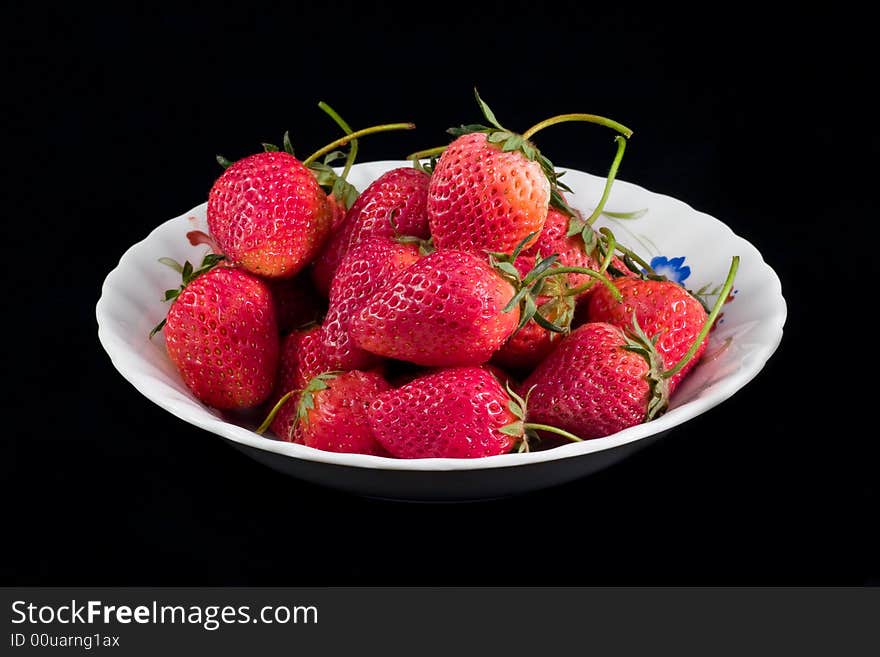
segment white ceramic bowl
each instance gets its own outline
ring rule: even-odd
[[[191,246],[184,235],[191,229],[206,229],[206,203],[160,225],[143,240],[130,248],[106,278],[96,310],[100,341],[121,374],[147,398],[183,420],[222,437],[258,461],[304,480],[365,495],[402,499],[443,500],[491,498],[546,487],[590,474],[620,459],[672,429],[729,398],[757,375],[779,344],[787,310],[777,275],[763,260],[757,249],[716,219],[670,197],[618,180],[605,209],[620,212],[649,209],[641,218],[624,220],[602,217],[598,225],[609,225],[619,240],[645,256],[693,290],[723,282],[732,255],[741,256],[734,300],[726,305],[702,361],[675,394],[669,412],[654,421],[602,438],[531,453],[503,455],[480,459],[433,459],[401,460],[363,455],[327,452],[263,437],[244,427],[225,421],[221,413],[198,402],[184,385],[166,354],[161,334],[148,341],[148,332],[167,313],[167,304],[160,300],[164,290],[179,285],[179,275],[156,261],[163,256],[196,262],[206,249]],[[591,209],[601,194],[605,179],[569,169],[564,180],[573,189],[572,206]],[[385,170],[410,164],[399,160],[356,164],[349,179],[361,191]]]

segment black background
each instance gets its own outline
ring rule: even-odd
[[[876,299],[876,261],[870,253],[877,230],[875,114],[865,95],[874,84],[866,18],[846,11],[774,14],[766,7],[714,6],[698,12],[511,3],[286,6],[284,12],[212,5],[169,11],[133,7],[95,10],[4,9],[6,83],[4,171],[5,371],[0,501],[3,511],[0,583],[28,585],[665,584],[880,584],[876,431],[870,376],[875,372],[874,323],[864,315]],[[94,310],[102,281],[124,251],[160,223],[204,201],[218,170],[213,154],[240,157],[289,130],[304,153],[324,144],[336,130],[315,104],[326,99],[356,126],[407,119],[418,123],[418,131],[362,140],[361,160],[393,158],[445,141],[444,128],[478,118],[470,90],[476,84],[504,123],[520,130],[556,112],[585,111],[615,117],[636,130],[619,176],[714,214],[759,248],[780,276],[790,310],[781,347],[759,376],[736,396],[623,463],[580,482],[507,500],[455,505],[388,503],[333,492],[276,474],[154,406],[120,377],[98,343]],[[607,131],[571,126],[542,132],[538,145],[559,164],[604,175],[614,149]]]

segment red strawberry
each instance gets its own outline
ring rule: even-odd
[[[547,119],[518,134],[504,128],[475,90],[476,100],[488,125],[468,125],[448,130],[457,137],[446,149],[431,149],[413,154],[410,159],[443,151],[433,170],[428,195],[429,227],[437,249],[452,248],[481,252],[510,253],[530,235],[541,233],[550,205],[570,212],[562,196],[563,184],[549,159],[542,154],[529,139],[545,127],[569,121],[583,121],[601,124],[629,137],[632,131],[613,120],[590,114],[565,114]],[[619,137],[618,152],[609,175],[609,187],[614,177],[624,150],[625,138]],[[607,196],[606,192],[597,210],[601,211]],[[534,237],[525,246],[534,244]]]
[[[283,151],[260,153],[246,157],[230,165],[214,184],[209,194],[207,217],[209,229],[221,249],[231,261],[254,273],[271,278],[292,277],[314,258],[329,233],[331,220],[331,209],[326,195],[309,169],[293,156]]]
[[[610,323],[598,322],[585,324],[568,335],[525,381],[522,388],[528,391],[528,415],[530,422],[551,425],[587,439],[605,436],[654,418],[665,412],[668,405],[670,381],[689,365],[709,331],[732,287],[740,259],[734,256],[728,275],[717,302],[682,356],[675,364],[668,366],[638,322],[632,323],[626,331]],[[618,279],[617,284],[625,285],[630,279]]]
[[[539,325],[534,319],[530,320],[510,337],[492,357],[492,362],[519,372],[533,369],[556,347],[562,338],[563,334],[549,330]],[[539,297],[537,300],[539,313],[554,324],[568,326],[571,314],[571,302],[564,299],[552,299],[548,297]],[[568,312],[569,318],[563,318],[562,314]]]
[[[394,456],[401,458],[475,458],[500,454],[512,451],[517,439],[502,430],[519,419],[510,408],[508,395],[494,375],[482,367],[459,367],[440,370],[417,378],[404,386],[378,395],[369,408],[368,415],[371,428],[379,443]]]
[[[648,378],[652,368],[645,354],[630,350],[638,345],[619,328],[605,323],[589,323],[580,327],[564,338],[556,348],[524,381],[522,389],[528,391],[528,417],[531,422],[546,424],[568,431],[584,439],[595,438],[608,435],[646,421],[652,399],[665,398],[665,392],[659,388],[666,383],[659,376],[663,363],[655,363],[654,371],[656,397]]]
[[[331,234],[335,234],[343,222],[347,213],[346,204],[345,200],[338,197],[332,193],[328,193],[327,197],[331,215],[330,228]]]
[[[319,374],[332,370],[322,346],[322,330],[318,325],[306,329],[293,331],[280,344],[280,364],[275,389],[266,407],[272,409],[286,393],[303,389],[310,379]],[[293,431],[296,424],[296,399],[291,399],[279,409],[271,423],[270,428],[279,439],[291,442],[302,442],[301,437]]]
[[[487,133],[478,132],[460,136],[443,152],[431,176],[427,204],[430,232],[438,249],[457,249],[475,252],[491,251],[509,253],[530,233],[540,233],[546,220],[551,191],[550,182],[538,162],[528,159],[521,150],[503,151],[501,144],[489,142]]]
[[[507,312],[502,311],[514,295],[514,287],[486,262],[473,254],[456,250],[440,250],[426,256],[403,271],[381,290],[374,294],[351,320],[350,335],[356,345],[377,354],[427,366],[477,365],[486,362],[492,354],[514,331],[520,318],[518,306]]]
[[[428,238],[426,202],[429,176],[422,171],[407,167],[393,169],[383,174],[367,187],[351,207],[340,226],[336,228],[315,261],[312,273],[316,286],[325,294],[329,294],[333,276],[350,246],[370,236],[394,237],[395,233],[422,238]]]
[[[563,266],[583,267],[595,270],[600,269],[600,263],[586,251],[583,239],[577,234],[568,237],[569,217],[558,209],[551,207],[548,211],[547,218],[544,227],[537,240],[530,248],[524,249],[513,263],[524,277],[535,265],[536,256],[540,255],[544,257],[554,254],[558,256],[557,262]],[[576,288],[594,280],[585,274],[571,273],[566,275],[568,288]]]
[[[379,374],[354,370],[340,374],[321,374],[310,381],[296,402],[298,418],[298,433],[303,443],[310,447],[327,451],[379,455],[387,455],[375,438],[368,417],[367,409],[377,396],[391,388]]]
[[[322,342],[330,369],[337,370],[365,369],[377,365],[380,358],[374,354],[364,350],[353,344],[350,335],[350,324],[353,317],[377,291],[381,289],[393,278],[420,258],[418,245],[414,243],[401,243],[386,237],[371,237],[353,245],[341,262],[330,290],[330,305],[322,327]]]
[[[272,390],[277,366],[279,345],[275,307],[271,293],[265,282],[242,270],[224,266],[194,273],[188,263],[183,267],[184,285],[180,290],[168,290],[166,299],[174,298],[163,326],[167,351],[186,384],[201,402],[221,409],[238,409],[256,406],[265,400]]]
[[[655,346],[662,356],[665,368],[671,368],[685,355],[706,322],[707,314],[701,303],[677,283],[666,281],[646,280],[634,278],[616,279],[615,283],[623,298],[622,302],[615,301],[604,289],[595,289],[588,302],[588,314],[590,321],[610,323],[621,328],[632,327],[633,314],[644,332],[651,337],[660,334]],[[683,369],[670,380],[669,385],[671,392],[701,358],[709,339],[704,338],[693,357]]]
[[[322,325],[291,333],[281,344],[281,364],[277,384],[268,408],[272,408],[287,392],[302,389],[314,376],[330,371],[342,371],[373,368],[382,360],[374,354],[361,349],[352,342],[349,333],[350,318],[378,288],[382,286],[393,276],[407,267],[419,257],[418,246],[414,244],[402,244],[387,238],[373,237],[359,244],[348,253],[334,282],[330,307]],[[272,433],[284,440],[300,441],[293,428],[296,415],[294,402],[288,402],[278,412],[271,424]]]

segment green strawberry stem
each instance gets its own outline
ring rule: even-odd
[[[649,275],[659,277],[649,263],[646,261],[633,251],[619,243],[616,246],[616,250],[629,258],[634,262],[644,268]]]
[[[275,404],[261,424],[255,431],[258,434],[263,434],[269,427],[282,407],[286,404],[294,393],[299,391],[289,391],[279,399],[279,401]]]
[[[602,273],[588,268],[569,266],[563,266],[548,269],[529,281],[530,283],[534,283],[548,276],[558,275],[571,273],[588,275],[601,282],[611,293],[617,302],[622,302],[622,297],[616,286]]]
[[[601,233],[606,236],[607,242],[605,249],[605,255],[598,271],[602,274],[606,272],[611,263],[616,246],[616,240],[612,232],[608,229],[604,227],[600,229]],[[573,296],[581,294],[591,288],[597,279],[593,279],[581,285],[566,291],[562,296]]]
[[[407,155],[405,159],[410,160],[418,160],[442,154],[449,146],[444,145],[418,151],[411,154]]]
[[[592,225],[601,214],[607,201],[621,161],[624,153],[627,140],[619,135],[614,137],[617,144],[617,151],[609,171],[604,188],[603,193],[597,206],[585,223]]]
[[[323,101],[318,102],[319,108],[329,115],[347,135],[351,135],[353,132],[348,123],[331,107]],[[358,150],[358,139],[352,139],[350,149],[340,178],[346,180],[352,166],[356,158]]]
[[[695,339],[689,350],[686,352],[674,367],[661,373],[661,377],[665,378],[669,378],[680,372],[693,357],[703,340],[711,329],[732,288],[740,260],[740,256],[733,256],[729,271],[724,284],[719,293],[719,295],[700,332]]]
[[[326,145],[306,158],[302,162],[306,167],[318,158],[358,138],[372,134],[383,132],[398,130],[410,130],[416,127],[414,123],[393,123],[374,126],[355,131],[340,138]]]
[[[522,424],[523,429],[527,430],[529,429],[547,431],[564,437],[575,442],[583,442],[583,439],[571,433],[553,426],[538,423],[526,422]]]
[[[632,130],[616,121],[598,115],[575,113],[558,115],[541,121],[522,133],[523,139],[528,139],[541,130],[550,126],[562,123],[575,121],[595,123],[612,129],[618,132],[628,139],[633,134]]]

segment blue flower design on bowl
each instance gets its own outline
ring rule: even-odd
[[[651,259],[650,266],[657,274],[665,276],[669,280],[681,284],[690,276],[691,270],[689,266],[684,265],[685,257],[668,258],[664,256],[656,256]]]

